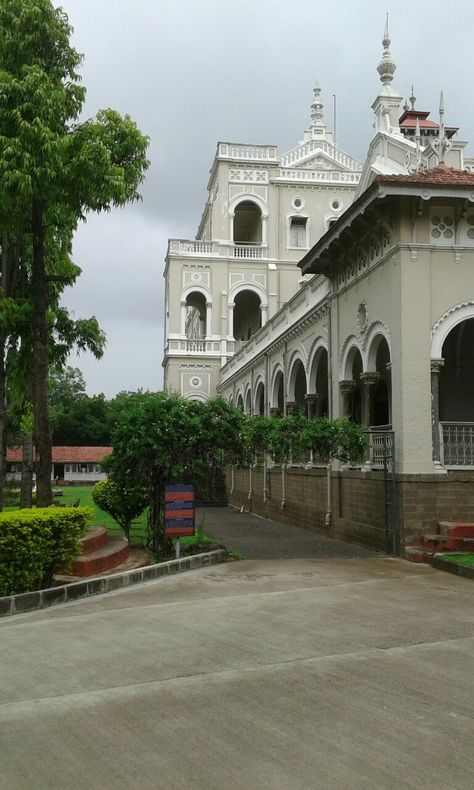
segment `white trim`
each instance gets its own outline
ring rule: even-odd
[[[474,301],[470,300],[456,305],[452,307],[447,311],[434,323],[431,333],[432,340],[431,345],[431,359],[441,359],[443,345],[448,335],[455,326],[466,320],[474,318]]]

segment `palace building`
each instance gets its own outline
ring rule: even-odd
[[[325,124],[319,86],[315,88],[310,123],[299,146],[280,156],[275,146],[219,143],[209,182],[209,195],[196,241],[170,240],[166,262],[165,388],[204,400],[217,392],[250,414],[287,414],[303,408],[309,416],[349,417],[364,426],[369,436],[369,455],[360,469],[331,469],[331,476],[310,460],[303,468],[273,469],[266,461],[263,469],[234,471],[229,485],[232,502],[249,504],[257,512],[312,526],[331,528],[335,534],[383,547],[390,531],[394,544],[405,544],[440,520],[472,519],[474,507],[474,157],[468,156],[456,128],[445,125],[443,98],[437,123],[417,107],[414,95],[406,105],[392,83],[396,68],[386,27],[378,71],[382,85],[374,102],[375,128],[365,164],[338,148]]]

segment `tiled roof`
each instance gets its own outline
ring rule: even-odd
[[[416,128],[417,118],[409,117],[400,122],[400,127],[405,128]],[[420,129],[423,128],[438,128],[438,124],[431,120],[427,119],[418,119]]]
[[[444,164],[440,164],[431,170],[421,170],[411,174],[405,175],[379,175],[374,178],[376,182],[386,182],[397,184],[411,183],[409,184],[452,186],[463,186],[474,187],[474,173],[449,167]]]
[[[52,451],[53,463],[100,463],[104,457],[112,453],[113,448],[108,446],[84,446],[80,447],[66,446],[53,446]],[[7,453],[7,462],[14,463],[22,461],[22,447],[9,447]]]

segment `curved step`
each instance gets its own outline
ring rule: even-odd
[[[95,551],[106,545],[108,536],[107,529],[102,526],[97,525],[89,528],[81,540],[81,542],[83,549],[83,553]]]
[[[110,536],[109,534],[107,544],[94,551],[83,554],[74,561],[72,567],[72,574],[81,578],[96,575],[115,568],[127,559],[130,549],[129,545],[125,538],[121,536]]]

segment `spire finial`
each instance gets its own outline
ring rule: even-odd
[[[393,75],[396,69],[396,65],[392,57],[389,49],[391,42],[389,35],[388,22],[388,13],[387,13],[383,40],[382,43],[384,49],[382,58],[377,68],[381,80],[384,85],[391,82],[393,79]]]
[[[313,102],[311,106],[311,128],[320,127],[324,125],[324,119],[323,108],[324,106],[321,101],[321,89],[319,84],[316,80],[315,86],[313,90],[314,98]]]
[[[414,90],[413,85],[412,83],[411,90],[411,94],[410,98],[411,108],[413,111],[415,108],[416,97],[414,94]]]
[[[444,164],[445,156],[451,148],[452,144],[446,135],[446,132],[444,120],[444,116],[445,112],[443,91],[441,91],[439,109],[439,131],[438,138],[432,141],[432,146],[436,152],[440,164]]]

